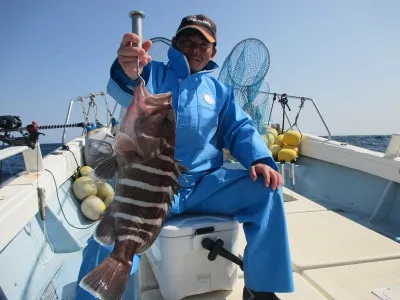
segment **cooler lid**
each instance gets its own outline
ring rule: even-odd
[[[227,230],[231,230],[237,228],[239,224],[236,219],[232,217],[219,215],[189,215],[187,214],[174,217],[170,219],[165,223],[159,236],[162,237],[167,237],[171,238],[187,236],[192,236],[196,234],[202,234]]]

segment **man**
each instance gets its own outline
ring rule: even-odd
[[[151,41],[144,41],[140,49],[132,46],[140,41],[138,36],[132,33],[125,34],[118,51],[118,59],[112,64],[108,89],[109,94],[124,107],[129,106],[132,100],[131,86],[135,86],[139,74],[146,82],[146,86],[150,93],[156,94],[171,91],[173,95],[173,106],[177,120],[176,133],[177,137],[175,155],[188,170],[185,174],[186,181],[179,179],[182,187],[175,197],[171,214],[179,214],[184,212],[228,215],[235,216],[243,225],[247,243],[244,256],[245,287],[243,291],[243,299],[278,299],[273,292],[293,292],[293,280],[281,186],[282,179],[265,143],[255,128],[251,119],[240,107],[236,101],[232,87],[226,85],[209,75],[217,66],[213,59],[217,52],[216,25],[212,20],[203,15],[194,15],[183,18],[168,53],[169,60],[167,64],[151,61],[148,51],[151,46]],[[223,168],[223,148],[228,149],[231,153],[247,170],[231,170]],[[91,253],[87,250],[82,263]],[[139,70],[137,70],[137,60],[139,56]]]

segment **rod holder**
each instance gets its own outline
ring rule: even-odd
[[[294,186],[296,184],[295,175],[295,169],[296,165],[295,161],[292,161],[291,164],[291,171],[292,185]]]
[[[282,184],[284,187],[285,183],[285,161],[280,161],[280,169],[281,173],[280,171],[282,178]]]

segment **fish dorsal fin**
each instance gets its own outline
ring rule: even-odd
[[[122,132],[118,132],[115,137],[114,140],[114,150],[120,155],[126,158],[134,159],[138,156],[137,149],[137,148],[133,141],[129,136]]]
[[[112,156],[103,160],[94,170],[92,176],[94,179],[102,181],[106,181],[112,178],[112,176],[116,173],[118,166],[117,159],[115,155]]]

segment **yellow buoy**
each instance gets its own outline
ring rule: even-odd
[[[89,196],[95,196],[97,193],[97,185],[95,181],[91,178],[88,176],[84,176],[80,177],[76,180],[75,181],[72,188],[73,188],[74,195],[80,200],[82,200]]]
[[[269,133],[267,134],[268,142],[268,146],[273,145],[275,142],[276,137],[273,133]]]
[[[287,145],[299,146],[300,145],[302,136],[300,132],[294,131],[288,131],[284,133],[283,143]]]
[[[290,162],[296,159],[297,158],[297,154],[294,150],[290,149],[281,149],[278,154],[278,161],[281,161]]]
[[[115,193],[111,194],[108,194],[103,201],[104,201],[104,202],[107,208],[111,203],[112,202],[113,202],[115,194]]]
[[[276,144],[282,147],[283,145],[283,140],[284,136],[283,134],[279,134],[276,138],[275,143]]]
[[[273,135],[275,139],[278,135],[278,133],[276,129],[271,127],[268,127],[267,129],[267,133],[269,133]]]
[[[299,153],[299,147],[297,146],[289,145],[285,145],[281,148],[284,149],[290,149],[295,151],[298,157]]]
[[[98,182],[97,185],[97,197],[98,197],[103,200],[107,207],[113,200],[115,194],[114,190],[110,184],[106,182]]]
[[[89,219],[94,221],[99,219],[100,216],[106,208],[105,204],[99,197],[95,196],[90,196],[86,198],[82,202],[81,206],[81,210],[84,215]]]
[[[84,167],[80,168],[80,170],[79,170],[81,175],[84,176],[88,176],[92,171],[93,173],[93,169],[89,166],[82,166]]]
[[[277,145],[278,144],[274,144],[269,147],[269,148],[271,152],[274,159],[276,160],[278,158],[278,154],[281,149],[281,146]]]
[[[264,141],[267,145],[268,147],[274,144],[275,140],[275,138],[273,134],[269,133],[266,135],[262,135],[262,137]]]

